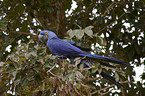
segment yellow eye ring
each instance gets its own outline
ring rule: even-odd
[[[45,35],[46,34],[49,32],[45,31]]]

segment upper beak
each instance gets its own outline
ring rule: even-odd
[[[40,42],[43,42],[47,40],[46,36],[39,34],[38,39]]]

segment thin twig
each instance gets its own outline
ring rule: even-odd
[[[103,90],[105,90],[111,87],[115,86],[115,84],[112,84],[112,85],[99,90],[95,91],[89,94],[95,94]]]
[[[57,65],[55,64],[52,68],[47,71],[47,74],[50,73],[54,76],[57,76],[50,71]]]
[[[91,78],[83,79],[84,82],[88,82],[93,81],[98,79],[98,77],[94,78]]]
[[[78,91],[74,85],[73,86],[73,87],[76,92],[79,96],[81,96],[81,95]]]
[[[110,5],[106,10],[103,15],[101,15],[101,17],[104,17],[105,15],[107,13],[109,9],[113,8],[115,5],[118,4],[119,2],[112,2]],[[94,21],[93,25],[95,25],[98,20],[96,20]],[[115,4],[114,3],[115,3]],[[114,4],[114,5],[113,4]]]
[[[91,67],[82,69],[85,71],[86,70],[92,69],[97,67],[93,66]],[[81,70],[80,68],[79,70]]]
[[[108,12],[109,9],[113,8],[116,4],[114,4],[115,2],[112,2],[109,7],[106,10],[103,15],[101,15],[101,17],[105,16],[105,14]],[[114,5],[113,4],[114,4]],[[112,6],[113,5],[113,6]]]
[[[77,23],[73,23],[76,25],[81,29],[82,29]]]
[[[113,84],[112,85],[99,90],[95,91],[89,94],[95,94],[103,90],[105,90],[111,87],[115,86],[117,85]],[[123,81],[125,82],[119,82],[122,83],[131,83],[127,81]]]
[[[118,20],[123,16],[125,16],[123,15],[127,12],[124,12],[119,18],[108,25],[106,26],[97,33],[94,35],[97,36],[97,34],[105,29],[109,26],[113,24],[114,22]]]
[[[20,34],[33,36],[37,36],[38,38],[38,35],[34,35],[30,33],[23,32],[17,31],[19,32],[15,31],[10,31],[10,33],[15,33]]]
[[[101,94],[102,96],[107,94],[111,92],[113,89],[110,90],[106,92]]]

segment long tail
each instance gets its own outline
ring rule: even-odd
[[[111,76],[103,71],[102,71],[100,75],[107,80],[113,83],[118,86],[123,86],[124,87],[121,83],[117,82],[114,77]],[[97,73],[97,72],[96,71],[96,73]]]
[[[102,77],[109,81],[118,86],[122,86],[125,87],[123,85],[115,80],[116,79],[105,72],[103,70],[100,74]],[[84,63],[84,68],[89,68],[90,62],[86,61],[84,62],[82,59],[80,63]],[[97,72],[96,70],[95,74],[99,74],[98,70]],[[88,70],[91,71],[91,69]],[[88,64],[89,64],[89,65],[88,66]]]
[[[91,58],[93,58],[105,61],[109,62],[116,63],[124,65],[130,66],[130,65],[123,61],[115,59],[116,58],[113,58],[102,56],[91,54],[79,54],[79,56],[85,56]]]

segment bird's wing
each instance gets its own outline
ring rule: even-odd
[[[76,45],[74,41],[67,40],[67,42],[71,44],[72,45],[73,45],[78,48],[82,50],[82,51],[89,52],[91,51],[91,48],[88,48]]]
[[[60,56],[62,55],[67,57],[71,56],[75,57],[79,55],[77,54],[83,54],[87,53],[78,48],[63,40],[56,38],[57,39],[52,39],[47,41],[47,45],[52,53],[53,53]]]

